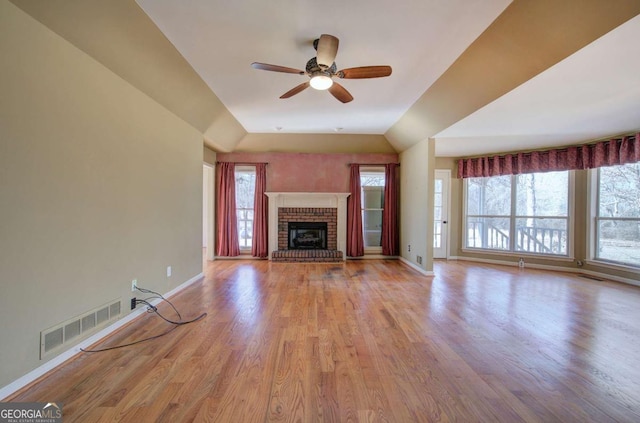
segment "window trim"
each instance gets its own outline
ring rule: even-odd
[[[256,172],[256,166],[252,165],[236,165],[234,169],[234,177],[237,173],[248,172],[252,172],[255,178]],[[238,236],[238,243],[241,254],[249,254],[252,250],[252,246],[245,246],[241,245],[240,239]],[[239,208],[236,203],[236,221],[238,221],[237,213]],[[254,214],[254,219],[251,220],[252,224],[251,226],[253,229],[253,225],[255,217],[255,213]],[[254,207],[249,210],[253,210],[255,212]],[[254,195],[255,193],[255,186],[254,188]],[[237,184],[236,187],[237,190]]]
[[[600,192],[599,187],[599,168],[593,168],[588,170],[587,179],[587,199],[589,211],[586,235],[587,250],[585,263],[605,267],[613,270],[626,271],[638,271],[640,267],[629,263],[620,262],[596,257],[596,253],[598,248],[598,231],[597,227],[598,223],[599,215]],[[636,218],[629,218],[632,220],[639,220]],[[615,165],[619,167],[624,165]],[[623,220],[626,218],[619,218]]]
[[[385,166],[360,166],[360,170],[361,180],[363,174],[372,173],[381,173],[386,183]],[[382,245],[378,246],[368,246],[364,245],[364,251],[365,255],[369,255],[382,254]],[[364,225],[364,209],[361,205],[361,213],[363,220],[363,244],[366,244],[365,230]],[[364,192],[362,184],[361,187],[361,197],[364,198]],[[382,205],[382,212],[384,217],[384,202]],[[384,184],[382,187],[384,193]]]
[[[515,181],[518,175],[508,175],[511,179],[511,214],[498,216],[490,215],[467,215],[468,205],[468,182],[470,178],[463,178],[463,202],[461,244],[461,251],[468,253],[477,253],[519,257],[523,256],[535,258],[542,258],[560,261],[575,261],[575,244],[574,240],[575,226],[575,171],[568,169],[567,190],[568,188],[567,203],[567,239],[566,254],[545,254],[523,251],[517,251],[515,248],[515,237],[509,236],[509,250],[467,247],[468,227],[468,217],[498,218],[509,219],[510,233],[514,233],[516,220],[519,218],[547,218],[562,219],[562,216],[522,216],[516,215],[517,206],[516,201],[517,190]]]

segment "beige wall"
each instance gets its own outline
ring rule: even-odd
[[[299,153],[247,153],[235,152],[233,153],[220,153],[216,156],[220,162],[251,163],[268,162],[266,188],[267,192],[349,192],[350,169],[349,163],[381,164],[398,162],[398,155],[394,153],[379,154],[375,153],[333,154]]]
[[[573,246],[573,260],[562,260],[541,258],[525,257],[526,263],[534,265],[551,266],[578,271],[577,260],[583,261],[588,260],[588,239],[587,230],[591,217],[588,193],[588,170],[574,171],[575,191],[573,229],[570,241]],[[451,183],[450,240],[450,255],[453,256],[484,260],[494,260],[515,263],[519,260],[519,256],[494,253],[488,254],[463,251],[463,221],[464,217],[463,202],[464,191],[462,179],[454,178],[457,173],[457,159],[441,157],[436,159],[436,169],[451,169],[453,177]],[[586,263],[583,268],[585,270],[632,280],[640,281],[640,274],[635,271],[628,271],[604,266],[593,263]]]
[[[244,129],[181,54],[140,7],[135,0],[10,0],[17,6],[144,93],[168,110],[205,134],[205,144],[226,151],[231,150],[246,133]]]
[[[123,315],[128,312],[131,279],[138,278],[139,285],[161,292],[166,292],[201,272],[202,152],[203,134],[8,2],[0,3],[0,56],[3,62],[0,80],[0,285],[0,386],[4,386],[43,363],[39,359],[39,331],[115,299],[122,299]],[[174,274],[167,279],[166,268],[170,264]]]
[[[401,227],[400,244],[401,257],[427,271],[433,271],[433,225],[429,222],[433,222],[433,191],[434,187],[433,176],[435,161],[434,146],[435,142],[431,140],[423,140],[400,154],[400,205],[400,222]],[[423,260],[422,264],[418,264],[416,256],[421,256]]]
[[[345,134],[302,134],[270,133],[260,134],[251,133],[246,135],[238,144],[234,151],[240,152],[255,153],[269,152],[294,153],[304,152],[309,153],[333,153],[352,154],[375,153],[397,153],[383,135]]]
[[[217,153],[209,148],[205,146],[203,146],[203,159],[204,163],[213,166],[215,166],[217,159]]]
[[[204,145],[203,150],[204,173],[203,178],[203,201],[207,201],[203,206],[204,213],[203,218],[203,226],[206,233],[202,235],[207,238],[205,244],[207,246],[206,253],[206,259],[212,261],[215,257],[215,170],[215,166],[217,159],[217,153]]]

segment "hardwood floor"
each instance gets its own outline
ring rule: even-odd
[[[207,311],[207,318],[178,328],[162,338],[123,349],[82,355],[11,400],[16,401],[62,401],[65,422],[184,422],[195,421],[240,422],[284,421],[367,422],[379,421],[400,422],[640,422],[640,288],[544,271],[455,262],[436,262],[434,278],[423,276],[396,261],[374,261],[351,261],[344,264],[293,264],[262,261],[218,261],[207,264],[205,278],[171,299],[186,320]],[[171,326],[153,314],[147,314],[97,346],[109,346],[135,340],[164,331]],[[159,310],[171,317],[170,309],[164,305]]]

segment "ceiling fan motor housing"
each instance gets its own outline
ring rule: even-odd
[[[313,57],[307,62],[306,67],[306,72],[311,75],[315,73],[320,72],[329,76],[334,75],[337,71],[337,67],[335,61],[329,68],[325,68],[322,66],[318,65],[316,57]]]

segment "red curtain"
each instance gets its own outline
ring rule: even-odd
[[[268,200],[265,194],[266,190],[266,163],[257,163],[256,166],[255,192],[254,197],[254,212],[253,231],[252,254],[255,257],[259,257],[263,258],[268,256]]]
[[[356,257],[364,255],[364,245],[362,221],[361,200],[361,188],[359,166],[358,164],[350,164],[350,195],[347,204],[347,256]]]
[[[597,143],[552,150],[515,153],[502,156],[498,156],[463,159],[458,160],[458,178],[481,177],[541,172],[585,169],[639,162],[640,158],[640,133],[634,135]]]
[[[395,163],[385,164],[385,177],[384,198],[382,230],[382,254],[385,255],[395,256],[399,254],[399,237],[398,214],[398,206],[399,194],[397,172],[398,165]]]
[[[218,180],[217,195],[217,256],[237,256],[240,254],[238,238],[236,213],[235,190],[235,167],[234,163],[228,163],[219,163],[219,172],[220,176]]]

